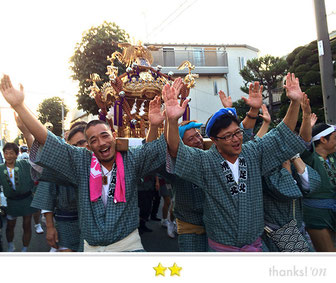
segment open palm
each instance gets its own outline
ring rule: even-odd
[[[161,98],[158,96],[156,96],[149,104],[149,110],[148,115],[149,123],[152,125],[156,126],[160,126],[163,122],[165,118],[165,113],[161,111]]]
[[[1,80],[0,86],[0,90],[3,95],[3,96],[8,103],[14,108],[17,106],[22,105],[24,101],[24,96],[22,84],[20,87],[20,90],[15,89],[12,85],[10,78],[8,75],[4,75],[4,76]]]
[[[258,109],[262,106],[262,94],[263,88],[262,84],[260,87],[259,82],[255,82],[249,85],[249,96],[248,98],[242,97],[242,98],[247,105],[253,108]]]
[[[168,119],[177,120],[182,116],[189,101],[188,99],[184,100],[181,107],[178,98],[178,90],[168,84],[166,84],[163,89],[162,91],[162,95],[165,105],[165,109],[166,115]]]
[[[227,108],[231,108],[232,106],[232,100],[231,96],[225,96],[227,95],[223,92],[225,91],[220,90],[218,94],[219,94],[220,99],[222,103],[223,107]]]
[[[286,83],[284,86],[284,87],[286,90],[286,94],[289,99],[293,101],[301,102],[303,95],[299,83],[299,79],[295,77],[294,73],[288,73],[286,77]]]

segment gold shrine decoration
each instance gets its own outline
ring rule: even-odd
[[[112,58],[117,59],[127,67],[131,66],[134,62],[138,63],[140,65],[145,65],[150,66],[153,62],[153,57],[150,51],[158,50],[159,48],[152,45],[146,47],[146,46],[142,45],[141,41],[139,41],[137,45],[133,45],[129,43],[118,43],[118,46],[123,49],[122,55],[121,53],[117,51],[112,54]],[[145,62],[138,62],[136,61],[141,61],[141,59]],[[146,62],[146,64],[142,63]]]
[[[105,74],[109,77],[109,82],[104,82],[100,88],[97,83],[103,81],[98,74],[91,74],[87,81],[93,82],[90,88],[90,97],[94,98],[99,110],[100,119],[106,120],[110,125],[112,129],[116,130],[119,137],[140,137],[144,138],[149,127],[148,114],[150,101],[157,96],[161,96],[163,87],[167,84],[171,84],[174,80],[172,71],[167,74],[161,73],[162,67],[158,65],[156,68],[152,67],[153,57],[150,51],[159,49],[154,46],[143,46],[139,41],[137,45],[132,45],[129,43],[118,43],[119,47],[123,48],[122,54],[117,51],[106,58],[112,63],[108,66]],[[189,94],[190,89],[195,85],[195,78],[199,76],[190,73],[195,68],[189,61],[185,61],[179,67],[179,69],[189,68],[189,73],[184,79],[184,84],[179,95],[182,102]],[[115,59],[127,66],[126,72],[118,76],[118,67],[114,65]],[[163,132],[163,126],[159,129],[159,133]]]
[[[178,70],[182,70],[186,68],[190,69],[189,70],[188,75],[185,76],[184,81],[187,85],[188,88],[191,88],[195,86],[195,78],[197,78],[200,76],[197,74],[192,74],[191,71],[195,69],[195,66],[190,63],[190,62],[186,60],[182,62],[178,68]]]

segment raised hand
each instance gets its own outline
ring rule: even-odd
[[[179,95],[182,88],[184,84],[181,78],[182,77],[177,77],[179,78],[175,79],[172,85],[173,89],[174,87],[177,93],[177,95]]]
[[[223,106],[226,108],[231,108],[232,106],[232,98],[228,95],[227,97],[226,95],[221,89],[219,92],[219,96]]]
[[[16,112],[14,112],[14,116],[17,126],[23,134],[24,133],[29,133],[29,131],[22,121],[20,117],[18,116]]]
[[[178,99],[179,91],[175,87],[171,86],[168,84],[166,84],[163,89],[162,91],[162,95],[165,105],[165,110],[167,118],[173,120],[178,120],[183,114],[189,101],[189,99],[184,100],[181,107]]]
[[[266,105],[264,104],[263,103],[261,107],[262,109],[262,114],[259,114],[259,115],[263,120],[266,123],[270,124],[271,120],[271,117],[268,111],[268,109]]]
[[[308,94],[303,93],[303,96],[301,102],[301,106],[303,113],[303,115],[310,116],[311,114],[310,100],[309,99],[307,95]]]
[[[160,126],[163,122],[165,118],[165,114],[164,111],[161,111],[161,98],[158,96],[156,96],[149,104],[149,110],[148,115],[149,123],[153,126]]]
[[[10,78],[8,75],[4,75],[2,79],[1,78],[0,89],[1,93],[2,91],[3,96],[8,103],[14,108],[23,105],[24,101],[24,94],[22,85],[20,85],[20,90],[15,89],[12,85]]]
[[[288,73],[286,77],[286,83],[284,86],[284,87],[286,90],[286,94],[288,98],[292,101],[301,102],[303,95],[299,83],[299,79],[295,77],[295,74],[293,73]]]
[[[262,94],[263,88],[262,84],[260,87],[259,82],[255,82],[252,84],[250,84],[249,89],[249,96],[248,98],[242,97],[242,98],[246,104],[255,109],[257,109],[259,110],[262,105],[263,101],[262,100]]]
[[[311,127],[313,127],[316,123],[317,119],[318,119],[315,113],[311,113],[310,119],[311,123]]]

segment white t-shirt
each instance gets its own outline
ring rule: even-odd
[[[236,163],[232,163],[228,161],[227,162],[233,174],[234,179],[238,185],[239,177],[239,158],[236,158],[238,159],[234,162]]]
[[[14,171],[15,172],[14,168],[11,168],[7,167],[8,174],[9,178],[13,185],[13,189],[16,190],[15,185],[15,175]]]
[[[108,176],[107,177],[107,183],[105,186],[103,183],[102,188],[102,200],[104,204],[105,208],[106,207],[108,194],[109,192],[109,187],[111,179],[111,174],[113,170],[113,167],[111,171],[109,171],[102,165],[101,164],[102,171],[102,175]]]

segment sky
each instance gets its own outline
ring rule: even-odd
[[[103,0],[32,1],[26,0],[17,0],[7,1],[1,0],[0,5],[0,25],[1,29],[0,52],[0,75],[9,73],[15,85],[21,83],[25,86],[26,104],[34,111],[45,98],[56,96],[62,97],[70,109],[76,107],[77,83],[70,78],[69,59],[73,54],[76,43],[81,41],[83,32],[106,21],[113,22],[130,34],[131,39],[152,43],[189,43],[212,44],[247,44],[260,49],[260,55],[284,56],[300,45],[304,45],[316,39],[316,29],[313,0],[231,0],[171,0],[167,1]],[[336,0],[325,0],[329,32],[336,30]],[[8,106],[1,98],[0,107]],[[11,115],[3,114],[2,120]]]

